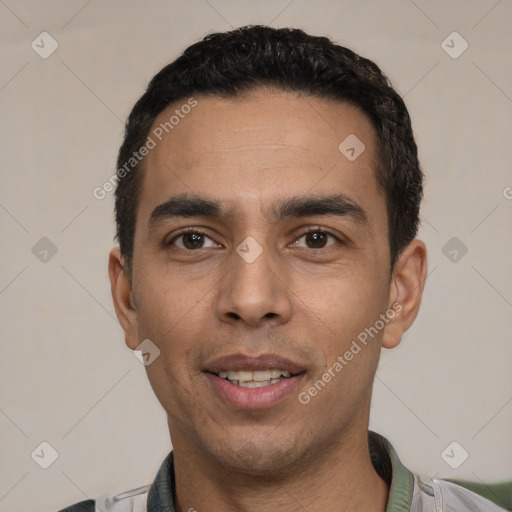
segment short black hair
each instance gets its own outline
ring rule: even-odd
[[[403,248],[415,238],[419,224],[419,209],[423,193],[423,175],[419,164],[416,145],[407,108],[399,94],[393,88],[389,80],[375,63],[332,41],[326,37],[312,36],[299,29],[254,25],[241,27],[227,32],[210,34],[186,49],[180,57],[166,66],[152,78],[144,94],[136,103],[127,120],[124,138],[118,154],[115,209],[118,241],[128,269],[131,268],[138,201],[142,180],[142,159],[138,151],[146,144],[154,121],[165,108],[179,100],[190,99],[192,95],[211,95],[225,98],[238,97],[256,88],[265,87],[349,103],[366,113],[376,130],[378,145],[376,176],[378,184],[385,194],[388,219],[391,268]]]

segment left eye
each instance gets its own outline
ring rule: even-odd
[[[313,231],[304,234],[298,238],[296,242],[293,244],[295,247],[299,247],[313,249],[319,249],[327,247],[334,244],[339,241],[332,235],[328,233],[320,231]]]
[[[204,234],[199,232],[187,232],[179,235],[174,238],[171,242],[171,244],[179,248],[186,250],[194,250],[209,247],[217,247],[218,245],[210,238]]]

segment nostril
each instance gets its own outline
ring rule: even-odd
[[[236,320],[241,320],[244,318],[243,316],[231,311],[226,313],[225,316],[228,318]],[[261,317],[261,319],[272,319],[276,317],[279,317],[279,314],[274,312],[268,312]]]

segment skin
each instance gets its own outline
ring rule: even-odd
[[[148,337],[162,352],[146,369],[151,384],[166,412],[175,455],[177,509],[181,510],[216,511],[385,511],[388,495],[387,485],[376,473],[370,461],[367,440],[371,392],[381,347],[394,348],[417,315],[426,274],[425,244],[416,239],[403,250],[391,274],[385,198],[375,179],[376,134],[368,118],[356,107],[323,99],[260,89],[236,99],[196,96],[198,104],[145,158],[143,183],[137,213],[132,272],[125,272],[125,261],[118,248],[111,251],[109,266],[115,308],[129,348],[134,349]],[[306,370],[298,389],[274,406],[257,410],[238,410],[221,401],[202,370],[213,358],[238,353],[255,356],[265,353],[277,354],[298,363]],[[308,215],[275,219],[268,207],[293,197],[324,197],[342,193],[365,212],[366,222],[349,215]],[[351,344],[357,335],[372,325],[397,301],[402,309],[306,406],[300,403],[296,394],[308,390]],[[220,201],[228,213],[219,217],[163,217],[149,227],[152,210],[176,196]],[[349,161],[337,147],[350,134],[356,134],[367,149],[354,161]],[[248,264],[235,250],[250,235],[263,248],[259,258]],[[179,237],[181,228],[198,228],[206,237]],[[175,104],[160,115],[154,126],[168,119]],[[305,235],[306,229],[330,235]]]

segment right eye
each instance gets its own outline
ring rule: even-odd
[[[184,250],[190,251],[205,248],[214,247],[218,247],[220,246],[204,233],[196,230],[190,230],[177,235],[169,243],[169,245],[172,245]]]

